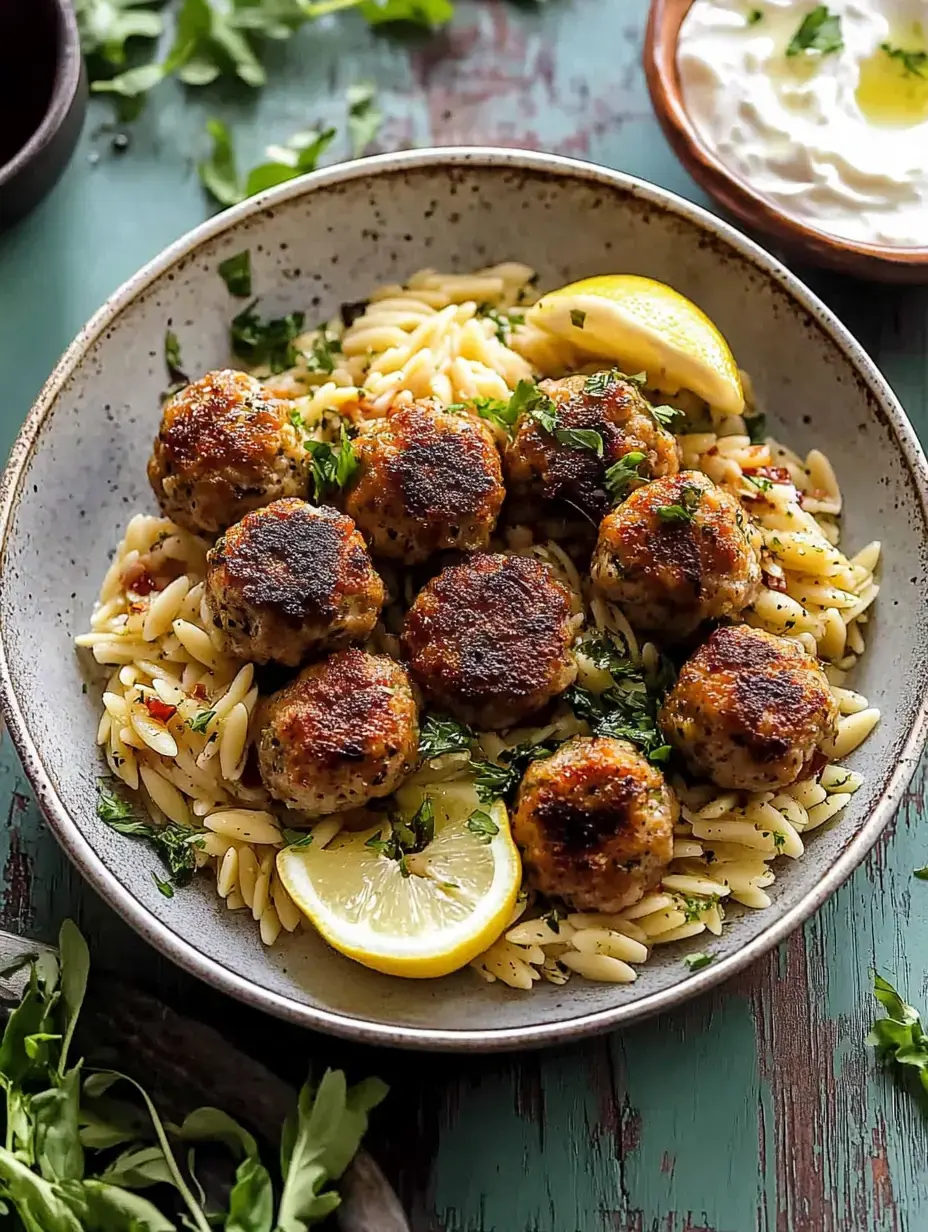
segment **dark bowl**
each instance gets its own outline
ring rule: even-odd
[[[75,16],[69,0],[0,0],[0,179],[0,230],[27,212],[53,187],[71,158],[80,133],[86,111],[87,85]]]

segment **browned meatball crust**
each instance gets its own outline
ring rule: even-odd
[[[423,588],[406,615],[402,639],[414,677],[428,695],[460,720],[484,728],[506,728],[535,712],[574,681],[578,667],[570,650],[577,624],[567,589],[535,558],[494,554],[478,556],[446,569]]]
[[[271,796],[313,818],[342,811],[391,794],[416,764],[418,745],[418,712],[406,670],[392,659],[349,648],[303,670],[293,681],[263,702],[258,750],[261,777]]]
[[[645,456],[638,466],[639,475],[646,478],[675,474],[680,466],[675,437],[660,425],[637,384],[618,374],[599,373],[593,378],[575,376],[542,382],[538,388],[555,402],[558,429],[579,429],[596,431],[603,440],[603,458],[588,448],[578,448],[558,439],[529,416],[523,415],[506,456],[507,479],[516,493],[569,500],[595,519],[600,519],[613,503],[605,488],[605,470],[630,452],[639,452]]]
[[[640,487],[602,521],[591,566],[592,583],[607,597],[620,603],[633,627],[657,633],[664,640],[684,640],[706,620],[735,617],[755,599],[761,582],[760,559],[753,527],[737,501],[700,472],[686,471]]]
[[[376,623],[384,601],[384,585],[373,567],[363,539],[350,518],[329,507],[316,508],[302,500],[289,497],[251,513],[225,532],[208,554],[205,597],[214,625],[228,654],[262,663],[275,662],[294,667],[310,656],[367,638]]]
[[[306,456],[300,436],[289,420],[290,404],[270,396],[256,379],[243,372],[219,369],[191,383],[167,401],[148,467],[148,478],[164,514],[194,533],[216,534],[251,511],[282,497],[305,495],[307,480]]]
[[[353,442],[359,468],[345,500],[345,507],[369,541],[375,554],[402,559],[407,563],[420,562],[439,550],[475,551],[487,547],[504,499],[500,456],[489,428],[471,417],[445,412],[430,402],[417,402],[394,411],[386,420],[373,421]]]
[[[709,778],[720,787],[750,790],[775,790],[804,777],[822,757],[821,744],[834,736],[838,709],[822,667],[798,643],[743,625],[719,628],[684,664],[674,689],[668,694],[658,719],[665,738],[679,750],[693,774]]]
[[[562,898],[576,909],[613,913],[632,905],[659,882],[672,857],[673,829],[679,810],[678,801],[660,773],[627,741],[604,737],[580,737],[565,743],[552,757],[531,763],[519,789],[512,829],[531,885],[549,897]]]

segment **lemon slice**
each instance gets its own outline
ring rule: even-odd
[[[649,386],[670,394],[689,389],[725,415],[740,415],[745,405],[738,368],[725,339],[709,318],[691,301],[667,285],[638,275],[602,275],[591,277],[545,294],[526,314],[526,322],[571,343],[580,352],[614,361],[627,372],[646,371]]]
[[[286,890],[323,937],[335,949],[362,964],[385,973],[413,978],[441,977],[465,965],[496,940],[509,921],[521,882],[521,861],[510,834],[507,811],[501,802],[482,807],[470,783],[451,783],[427,793],[421,788],[403,788],[395,795],[403,817],[413,817],[423,800],[430,795],[434,812],[434,837],[422,851],[405,855],[402,862],[369,844],[390,837],[390,822],[362,831],[342,831],[324,849],[311,846],[284,848],[277,857],[277,869]]]

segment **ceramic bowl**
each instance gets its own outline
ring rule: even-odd
[[[725,166],[701,140],[684,106],[677,64],[677,44],[681,25],[694,0],[652,0],[642,56],[651,99],[658,120],[677,157],[702,188],[748,228],[785,247],[811,262],[862,277],[886,281],[928,283],[928,247],[904,248],[858,242],[832,236],[789,215]]]
[[[75,14],[70,0],[33,0],[0,5],[0,113],[3,117],[3,130],[0,134],[0,230],[28,212],[51,190],[70,160],[79,137],[86,110],[87,84]]]
[[[618,173],[549,155],[461,148],[382,156],[325,170],[228,210],[179,240],[122,287],[82,331],[49,379],[14,448],[0,499],[0,689],[14,739],[50,824],[81,872],[124,918],[172,960],[227,992],[292,1021],[367,1041],[436,1048],[487,1050],[555,1041],[626,1024],[675,1005],[742,969],[793,930],[845,880],[885,827],[912,773],[925,735],[928,658],[926,464],[910,424],[883,378],[843,326],[788,270],[723,222],[664,191]],[[463,271],[508,258],[530,262],[546,288],[599,272],[628,271],[664,279],[692,298],[718,323],[753,380],[774,432],[802,452],[817,445],[829,453],[848,495],[844,534],[850,546],[883,539],[882,591],[857,685],[884,711],[883,721],[849,763],[867,779],[839,823],[811,840],[805,857],[781,872],[770,909],[736,917],[716,944],[714,965],[693,975],[675,947],[659,948],[634,985],[542,984],[529,995],[482,983],[469,970],[437,982],[403,982],[354,966],[307,931],[266,951],[251,920],[225,909],[207,878],[166,900],[153,884],[149,854],[95,818],[98,703],[92,688],[86,695],[72,637],[85,628],[109,557],[131,511],[153,509],[145,471],[164,381],[162,346],[166,325],[180,333],[186,369],[199,373],[227,362],[227,323],[235,309],[216,270],[220,260],[249,247],[267,312],[304,308],[318,318],[424,266]]]

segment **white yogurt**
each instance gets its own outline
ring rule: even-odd
[[[684,104],[704,144],[733,172],[763,196],[804,223],[837,237],[892,246],[928,246],[928,59],[916,55],[926,48],[923,20],[928,26],[927,0],[830,0],[828,11],[840,18],[843,48],[828,54],[806,51],[788,58],[785,52],[805,16],[816,7],[813,0],[694,0],[680,30],[677,59]],[[880,48],[882,44],[917,53],[908,65]]]

